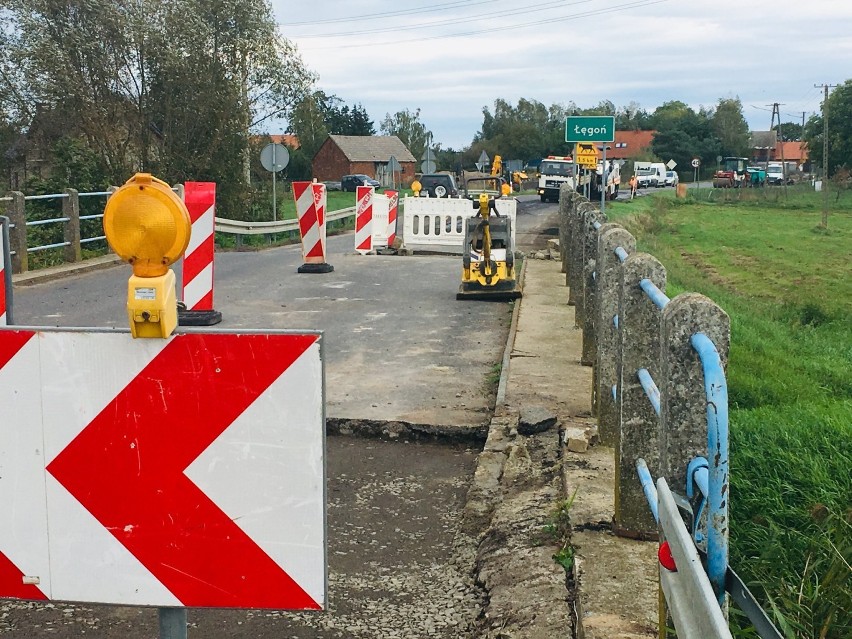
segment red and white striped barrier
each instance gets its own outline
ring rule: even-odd
[[[4,217],[0,217],[0,326],[11,324],[11,269],[8,239],[8,218]]]
[[[384,192],[389,201],[389,209],[387,229],[387,244],[388,248],[391,248],[396,238],[396,230],[398,213],[399,193],[393,190],[389,190]]]
[[[333,271],[333,267],[326,262],[326,222],[325,218],[326,200],[326,189],[324,184],[314,182],[298,181],[293,183],[292,187],[302,243],[303,255],[305,263],[296,270],[300,273],[323,273]]]
[[[190,216],[191,226],[190,242],[184,255],[182,269],[183,302],[185,309],[180,312],[180,325],[211,325],[221,321],[221,314],[213,310],[214,260],[215,238],[214,234],[216,187],[214,182],[185,182],[184,187],[184,201]]]
[[[373,206],[374,188],[369,186],[357,186],[356,191],[355,245],[355,250],[362,255],[371,252],[373,247],[372,238],[372,224]]]

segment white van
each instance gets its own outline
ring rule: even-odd
[[[662,163],[652,163],[649,168],[650,172],[648,179],[650,186],[662,188],[666,186],[666,177],[667,167]]]
[[[657,187],[664,187],[666,184],[666,174],[667,168],[663,163],[637,162],[634,162],[634,169],[638,188]]]

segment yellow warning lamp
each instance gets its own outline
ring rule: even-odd
[[[507,196],[511,194],[511,187],[508,183],[504,182],[501,187],[501,192],[503,196]]]
[[[178,321],[174,271],[169,268],[185,251],[190,239],[191,221],[186,207],[166,183],[146,173],[137,173],[110,197],[105,208],[103,221],[105,236],[111,248],[125,261],[133,266],[133,274],[128,281],[128,301],[127,306],[131,332],[134,338],[166,338],[176,329]]]
[[[412,183],[411,186],[412,192],[413,190],[414,197],[419,197],[419,194],[422,189],[422,185],[419,181],[415,179]]]

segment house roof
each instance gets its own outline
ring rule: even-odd
[[[777,138],[777,133],[774,129],[770,131],[751,131],[751,138],[750,147],[753,149],[770,149],[775,148],[778,141]]]
[[[387,162],[392,155],[400,162],[416,162],[416,159],[397,136],[356,136],[330,135],[329,136],[350,162]]]
[[[293,134],[270,134],[269,137],[273,143],[282,144],[294,149],[300,149],[300,143],[298,137]]]
[[[607,157],[614,159],[623,159],[637,156],[649,149],[656,131],[650,130],[625,130],[623,131],[615,130],[615,140],[607,151]]]
[[[774,158],[779,161],[782,157],[786,160],[795,161],[803,161],[807,160],[808,156],[806,145],[802,142],[798,141],[777,142]]]

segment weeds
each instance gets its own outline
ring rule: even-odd
[[[542,537],[557,547],[557,551],[552,555],[553,560],[567,571],[573,569],[574,559],[574,553],[573,548],[570,544],[570,511],[576,496],[576,489],[569,499],[560,501],[551,512],[546,523],[542,528]]]

